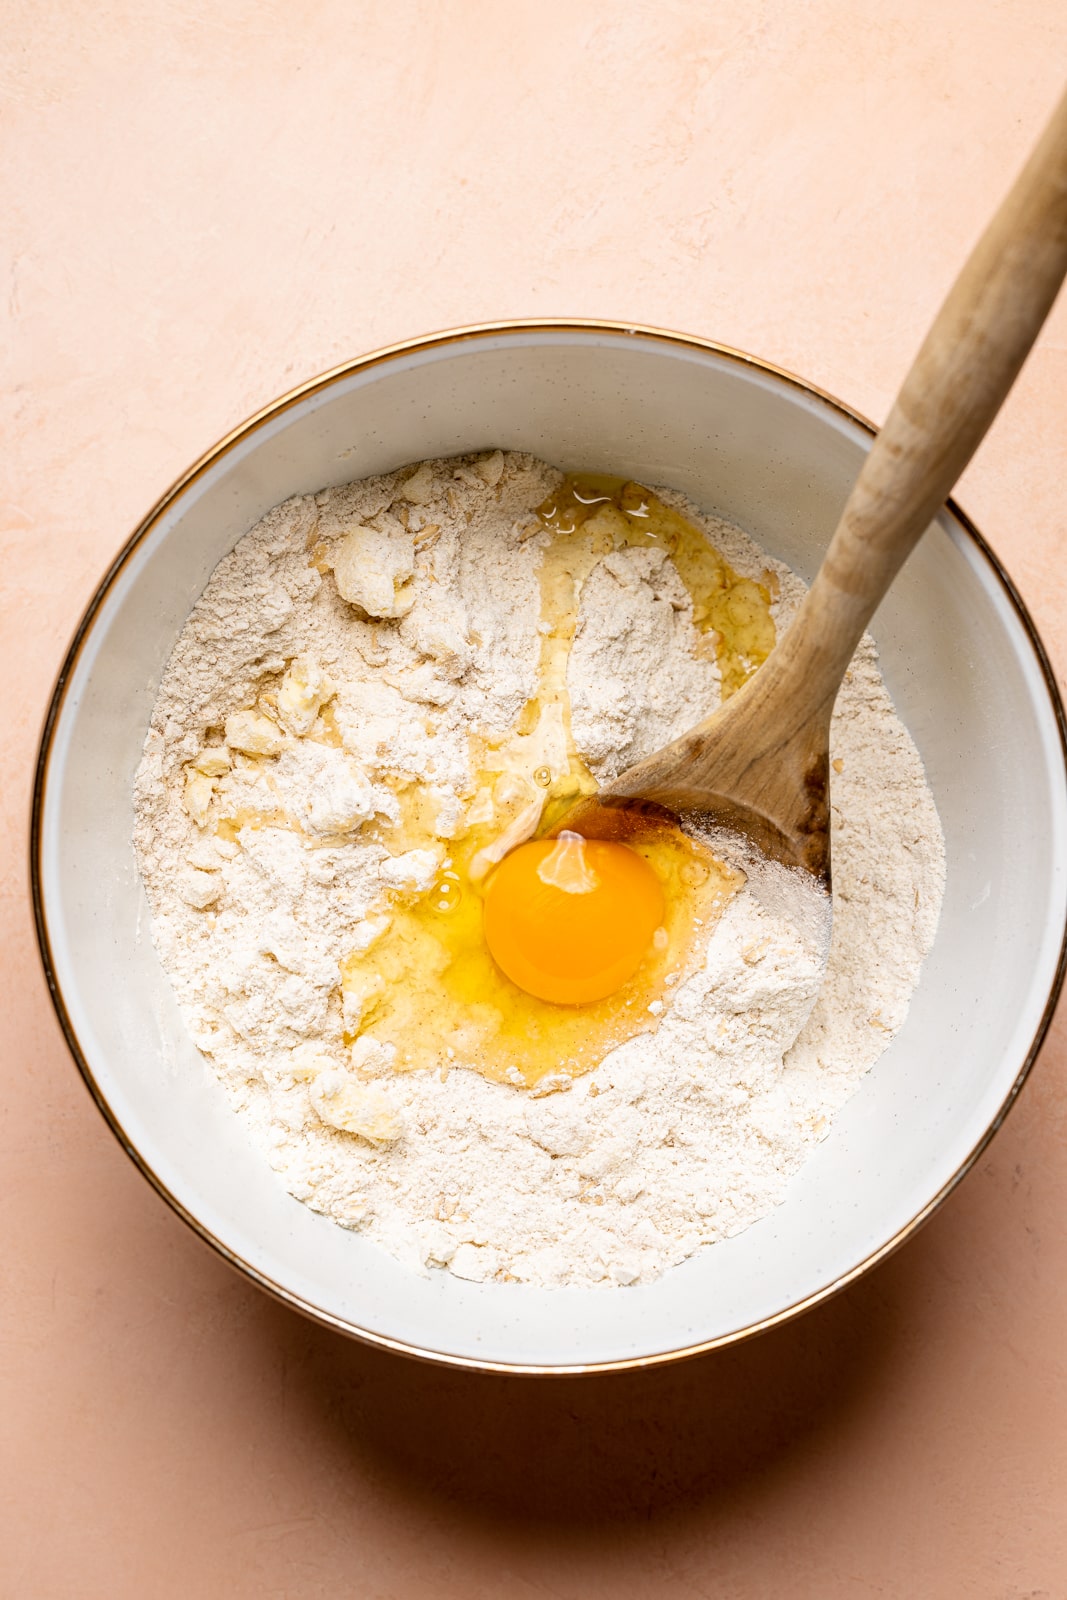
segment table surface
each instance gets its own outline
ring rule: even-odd
[[[880,419],[939,300],[1054,102],[1067,60],[1067,9],[1057,0],[715,0],[305,0],[7,0],[2,84],[7,156],[0,189],[7,288],[3,430],[0,807],[3,1051],[0,1284],[0,1593],[25,1598],[374,1596],[374,1600],[677,1600],[853,1597],[1050,1600],[1067,1595],[1067,1382],[1063,1334],[1067,1302],[1067,1032],[1060,1021],[1011,1119],[965,1183],[914,1243],[831,1304],[758,1341],[672,1369],[599,1379],[540,1382],[444,1372],[348,1344],[271,1303],[199,1244],[138,1177],[87,1098],[53,1021],[33,944],[25,868],[28,792],[39,722],[64,645],[106,562],[149,505],[197,454],[268,398],[345,358],[425,330],[495,318],[558,314],[641,321],[709,335],[792,369]],[[1067,304],[1061,303],[958,496],[1020,583],[1057,664],[1066,666]]]

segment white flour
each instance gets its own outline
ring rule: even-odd
[[[360,1002],[338,986],[345,955],[374,938],[391,900],[426,893],[470,804],[469,731],[506,732],[533,691],[539,650],[538,535],[530,514],[560,476],[528,456],[437,462],[277,506],[217,568],[181,636],[164,677],[136,783],[135,845],[153,914],[153,936],[191,1032],[290,1193],[422,1269],[446,1265],[461,1277],[547,1284],[629,1284],[650,1279],[703,1245],[736,1233],[782,1201],[790,1177],[902,1023],[937,922],[945,872],[941,829],[916,750],[890,705],[869,640],[861,647],[839,698],[833,726],[834,926],[824,982],[817,902],[797,876],[764,864],[731,903],[709,939],[705,965],[672,991],[657,1032],[632,1038],[562,1093],[515,1090],[466,1069],[396,1073],[372,1028],[346,1050],[342,1032],[358,1028]],[[717,701],[718,668],[698,654],[688,599],[670,562],[651,549],[607,556],[587,579],[568,674],[575,739],[593,771],[608,775],[678,734]],[[395,856],[360,830],[371,820],[397,817],[396,780],[418,781],[436,805],[436,846]],[[788,623],[803,586],[737,531],[665,490],[743,576],[771,567],[780,577],[779,630]]]

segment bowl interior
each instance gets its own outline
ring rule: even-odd
[[[1067,892],[1064,759],[1056,707],[1036,646],[996,567],[954,514],[939,517],[879,611],[873,627],[890,691],[922,754],[945,828],[949,874],[940,927],[906,1024],[770,1217],[644,1287],[622,1291],[541,1291],[510,1285],[472,1285],[440,1272],[424,1278],[290,1198],[256,1151],[188,1037],[154,952],[130,840],[132,782],[163,665],[212,568],[268,507],[289,495],[391,469],[410,460],[498,446],[531,451],[565,468],[597,468],[683,489],[704,507],[734,520],[804,576],[811,577],[870,440],[865,428],[797,383],[736,356],[661,336],[603,329],[525,327],[435,340],[358,364],[264,414],[219,449],[152,515],[90,614],[62,692],[43,764],[37,868],[39,901],[54,983],[82,1064],[126,1145],[180,1209],[246,1270],[318,1316],[365,1335],[452,1360],[554,1370],[651,1359],[738,1335],[816,1297],[884,1249],[935,1201],[991,1127],[1026,1064],[1058,978]]]

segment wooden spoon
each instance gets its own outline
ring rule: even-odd
[[[757,673],[715,713],[575,806],[551,831],[573,830],[589,837],[619,837],[632,830],[639,813],[694,814],[748,836],[764,853],[806,869],[830,886],[828,731],[837,691],[863,631],[904,561],[938,511],[999,409],[1051,307],[1067,269],[1067,94],[1027,163],[979,242],[942,307],[859,474],[818,573],[792,626]]]

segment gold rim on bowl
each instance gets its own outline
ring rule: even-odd
[[[42,885],[41,824],[54,734],[75,666],[101,605],[134,552],[181,493],[267,420],[276,419],[302,400],[351,375],[411,353],[509,333],[576,332],[649,339],[704,352],[769,375],[813,399],[873,436],[878,431],[867,418],[831,395],[782,367],[715,341],[646,325],[585,319],[549,318],[492,322],[451,329],[392,344],[339,365],[283,394],[223,437],[169,487],[130,536],[105,573],[77,625],[56,678],[43,725],[36,762],[30,828],[30,877],[36,936],[52,1003],[69,1049],[95,1103],[125,1152],[172,1210],[222,1258],[273,1297],[327,1327],[381,1349],[438,1364],[470,1370],[533,1376],[570,1376],[641,1369],[689,1358],[741,1341],[789,1321],[838,1293],[896,1251],[939,1209],[976,1162],[1002,1124],[1028,1076],[1047,1034],[1067,972],[1067,923],[1062,936],[1058,961],[1042,1016],[1019,1071],[983,1135],[940,1190],[883,1245],[817,1291],[770,1316],[711,1339],[667,1351],[618,1360],[549,1366],[477,1359],[421,1347],[368,1330],[328,1313],[277,1283],[239,1256],[183,1206],[132,1143],[96,1080],[72,1024],[55,970]],[[1064,766],[1067,775],[1067,720],[1052,666],[1033,619],[1007,571],[976,527],[952,499],[946,508],[989,565],[1025,631],[1038,662],[1057,723]]]

